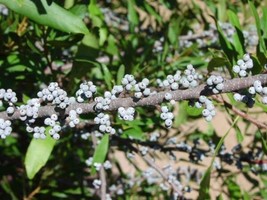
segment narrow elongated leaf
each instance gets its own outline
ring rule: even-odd
[[[200,184],[200,188],[199,195],[197,199],[200,200],[206,199],[210,199],[209,193],[210,181],[210,175],[212,171],[213,164],[216,157],[225,139],[230,132],[230,131],[236,124],[239,118],[239,117],[240,116],[236,117],[230,128],[228,130],[220,140],[216,147],[214,154],[212,158],[211,164],[210,165],[206,171],[202,179]]]
[[[93,156],[93,162],[91,163],[103,163],[105,160],[108,149],[109,143],[109,135],[107,134],[105,134],[102,138],[100,142],[96,148]],[[94,167],[92,164],[91,173],[94,174],[96,173],[94,172],[96,172]]]
[[[38,173],[41,168],[45,165],[48,160],[53,149],[56,143],[56,140],[52,139],[49,134],[47,134],[47,138],[43,140],[41,139],[35,139],[33,138],[27,150],[26,155],[25,162],[24,162],[26,170],[27,176],[29,179],[33,179],[36,174],[37,173]]]
[[[264,29],[262,30],[267,30],[267,8],[265,7],[262,8],[263,12],[263,15],[261,21],[261,27]],[[267,32],[265,31],[263,31],[263,36],[265,40],[267,37]]]
[[[252,1],[248,1],[249,5],[250,8],[253,14],[255,21],[256,26],[259,39],[260,47],[260,48],[265,55],[266,53],[266,46],[262,36],[261,25],[259,16],[257,11]]]
[[[145,0],[144,2],[144,6],[145,8],[151,16],[154,16],[156,18],[158,22],[162,22],[162,18],[161,17],[158,13],[159,12],[156,12],[154,8],[147,3],[146,2]]]
[[[233,38],[233,45],[235,46],[235,50],[241,55],[243,55],[245,50],[244,45],[244,40],[242,31],[238,16],[232,11],[230,10],[228,10],[228,13],[229,19],[232,25],[235,27],[236,33],[234,33]]]
[[[267,147],[266,134],[264,134],[260,131],[259,130],[261,142],[263,151],[266,156],[267,154]]]
[[[104,77],[104,79],[109,89],[111,90],[112,86],[112,82],[113,78],[112,80],[112,75],[108,68],[105,64],[100,65],[102,66],[103,73]]]
[[[236,137],[239,144],[240,143],[244,140],[244,137],[241,131],[238,126],[235,126]]]
[[[135,9],[135,1],[133,0],[129,0],[128,3],[128,19],[133,26],[134,26],[138,25],[139,21],[137,13]]]
[[[122,64],[119,68],[117,75],[117,84],[121,84],[121,81],[125,73],[125,66]]]
[[[4,4],[10,9],[24,16],[26,16],[30,19],[40,24],[44,25],[60,30],[64,32],[75,33],[89,34],[89,32],[82,20],[77,16],[61,7],[54,2],[48,5],[46,0],[39,0],[37,4],[36,1],[29,0],[25,0],[21,3],[15,0],[0,0],[0,3]]]

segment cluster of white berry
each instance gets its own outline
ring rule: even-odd
[[[157,84],[158,82],[159,87],[169,87],[169,85],[172,90],[176,90],[179,89],[180,84],[182,88],[192,88],[198,86],[199,82],[203,77],[201,74],[197,73],[193,66],[194,65],[188,64],[182,75],[182,72],[179,70],[178,69],[174,75],[168,75],[166,79],[162,81],[159,79],[157,79]]]
[[[256,80],[253,85],[254,89],[255,87],[255,92],[256,92],[262,96],[262,102],[263,104],[267,104],[267,87],[263,87],[260,81],[258,80]],[[253,90],[252,88],[253,87],[249,88],[249,92],[251,93],[252,92],[253,94]]]
[[[1,118],[0,119],[0,137],[1,139],[5,139],[8,135],[10,135],[12,131],[11,122],[10,120],[5,120]]]
[[[93,161],[93,157],[89,157],[89,158],[85,160],[85,164],[88,166],[91,166]]]
[[[165,121],[165,125],[167,128],[171,128],[171,127],[173,123],[172,121],[174,117],[174,115],[171,111],[170,113],[169,110],[167,106],[161,106],[161,111],[160,118],[164,120]]]
[[[181,78],[180,80],[180,84],[185,88],[192,88],[198,86],[198,81],[202,79],[204,77],[198,73],[196,71],[193,66],[194,65],[189,64],[188,66],[187,64],[187,69],[185,69],[184,74]]]
[[[43,89],[43,90],[38,92],[37,95],[37,96],[43,100],[43,101],[52,103],[52,105],[56,105],[58,107],[62,109],[64,109],[71,103],[69,98],[67,96],[67,92],[62,89],[59,87],[57,82],[51,82],[48,87]]]
[[[255,97],[256,93],[262,96],[262,102],[263,104],[267,104],[267,87],[263,87],[261,82],[258,80],[257,80],[252,84],[254,85],[248,88],[248,93],[250,94],[244,94],[244,95],[237,93],[233,94],[235,95],[233,96],[236,101],[241,101],[247,104],[248,107],[252,107],[254,105],[255,101]]]
[[[233,68],[233,72],[237,73],[240,77],[246,77],[249,73],[249,69],[250,71],[253,67],[253,60],[251,59],[249,54],[244,54],[243,59],[240,59],[237,61],[237,65],[234,65]]]
[[[56,114],[52,114],[51,117],[49,117],[44,120],[44,124],[51,127],[50,131],[49,129],[49,133],[54,139],[58,140],[60,137],[59,132],[61,131],[61,127],[58,121],[58,116]]]
[[[97,170],[95,171],[100,171],[102,164],[97,162],[95,162],[93,164],[95,169]]]
[[[104,98],[100,96],[101,97],[96,97],[95,100],[96,103],[95,108],[96,111],[107,110],[109,109],[109,105],[111,102],[111,93],[107,91],[106,91],[104,95],[106,96]]]
[[[214,75],[212,75],[207,79],[206,84],[207,82],[207,87],[215,94],[217,94],[223,90],[224,86],[223,81],[224,83],[224,81],[223,77]]]
[[[135,86],[136,82],[136,81],[133,75],[127,74],[122,78],[121,82],[123,86],[124,86],[127,91],[129,91]]]
[[[116,186],[117,185],[113,184],[109,187],[110,194],[111,193],[118,195],[123,195],[124,193],[124,189],[121,184],[121,187],[120,185]]]
[[[125,109],[124,107],[119,107],[118,110],[118,115],[120,119],[127,121],[133,121],[134,119],[135,109],[133,107],[129,107]]]
[[[178,69],[174,75],[167,75],[166,79],[162,81],[163,80],[157,79],[158,86],[161,87],[165,88],[171,86],[169,87],[173,90],[175,90],[179,89],[179,82],[181,78],[181,71],[179,70]]]
[[[45,139],[46,137],[45,130],[46,132],[45,127],[41,126],[35,126],[33,129],[31,126],[27,126],[26,129],[26,131],[31,133],[32,131],[33,133],[33,137],[36,139],[40,139],[38,138],[42,139]]]
[[[9,13],[9,9],[5,6],[6,5],[0,4],[0,15],[7,16]]]
[[[88,82],[84,82],[80,84],[80,88],[77,90],[76,94],[76,98],[77,102],[81,103],[88,99],[92,98],[95,93],[96,93],[97,89],[95,85],[94,86],[93,82],[89,81]]]
[[[141,99],[143,97],[147,97],[152,94],[154,93],[152,92],[151,91],[149,87],[148,89],[149,81],[147,78],[144,78],[141,82],[137,82],[134,77],[133,75],[127,74],[123,77],[123,78],[121,82],[123,86],[124,88],[125,86],[126,91],[130,91],[133,90],[134,92],[134,97],[137,99]],[[153,92],[156,93],[156,91]]]
[[[150,136],[149,141],[157,141],[160,136],[159,132],[155,131],[157,132],[153,132]]]
[[[259,39],[258,36],[257,30],[255,26],[252,26],[248,29],[250,30],[244,30],[242,31],[244,38],[244,45],[247,47],[256,47],[258,44]]]
[[[31,124],[35,122],[36,118],[38,118],[38,114],[40,106],[40,104],[39,99],[35,98],[28,100],[26,105],[22,105],[19,107],[18,107],[20,115],[20,120],[25,121]]]
[[[148,84],[149,84],[149,80],[146,78],[144,78],[140,83],[136,84],[135,84],[134,88],[135,92],[134,94],[135,98],[140,99],[142,96],[147,97],[151,94],[151,92],[150,88],[147,88]]]
[[[254,95],[249,94],[251,93],[247,94],[234,93],[234,95],[233,96],[236,101],[241,101],[246,104],[249,108],[253,107],[253,106],[255,102]]]
[[[94,162],[93,165],[97,172],[98,171],[102,168],[100,167],[103,166],[105,170],[111,169],[112,168],[112,164],[111,163],[109,160],[107,160],[103,163],[100,163]],[[90,165],[91,167],[93,159],[92,157],[88,159],[87,158],[86,163],[89,167]]]
[[[107,110],[109,109],[109,105],[111,102],[111,100],[116,99],[119,94],[123,91],[123,87],[120,85],[115,85],[111,91],[112,92],[108,91],[105,91],[104,93],[104,97],[102,97],[100,96],[95,98],[94,101],[96,102],[95,109],[97,111]]]
[[[82,108],[79,107],[75,110],[71,110],[70,109],[68,118],[69,122],[69,126],[73,128],[74,127],[78,124],[79,124],[80,120],[79,118],[79,114],[82,114]]]
[[[94,122],[100,126],[98,128],[100,132],[105,133],[115,134],[116,132],[116,130],[115,129],[111,127],[110,116],[108,114],[100,113],[94,118]]]
[[[101,180],[97,179],[96,178],[93,182],[93,187],[94,185],[95,189],[99,189],[101,185]]]
[[[6,110],[7,114],[11,115],[12,114],[14,113],[15,109],[14,105],[17,101],[16,93],[11,90],[13,89],[6,89],[8,90],[2,89],[0,89],[0,105],[4,104],[3,103],[3,100],[7,102],[9,106],[8,106]]]
[[[171,93],[167,92],[166,92],[164,96],[165,100],[170,101],[171,101],[173,97]]]
[[[142,156],[144,156],[148,153],[149,149],[149,148],[145,146],[141,146],[140,149],[140,153],[141,151]]]
[[[145,77],[142,81],[134,85],[134,89],[135,93],[134,94],[135,98],[139,99],[143,96],[146,97],[150,95],[151,93],[151,92],[150,88],[147,88],[147,87],[149,84],[149,80],[146,78]]]
[[[80,135],[80,137],[84,140],[88,140],[91,135],[91,133],[86,130],[81,130],[80,134],[75,135],[77,136]]]
[[[209,120],[210,122],[215,115],[216,114],[215,109],[215,108],[211,100],[210,100],[205,96],[201,95],[198,100],[195,104],[195,107],[200,108],[204,107],[203,112],[202,110],[202,115],[205,119],[205,120],[209,122]]]

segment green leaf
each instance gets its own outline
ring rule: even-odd
[[[239,29],[241,29],[241,27],[238,16],[231,10],[228,10],[227,13],[230,21],[233,26]]]
[[[108,37],[107,38],[108,34],[108,30],[105,28],[100,28],[99,31],[99,42],[100,46],[103,46]]]
[[[198,200],[205,200],[203,199],[207,200],[210,199],[209,193],[210,181],[210,176],[212,169],[211,165],[206,171],[203,177],[202,178],[200,185],[199,196],[198,195]]]
[[[223,197],[221,193],[216,199],[217,200],[223,200]]]
[[[232,199],[242,199],[242,196],[240,188],[238,184],[231,179],[233,178],[228,179],[226,180],[227,184],[228,190]]]
[[[38,173],[41,168],[45,165],[48,160],[53,149],[56,143],[56,139],[55,141],[48,133],[48,130],[50,129],[46,129],[46,135],[47,135],[46,139],[42,140],[43,139],[32,139],[30,144],[27,150],[26,155],[25,162],[24,162],[26,170],[27,176],[29,179],[33,179],[36,174],[37,173]]]
[[[226,2],[226,0],[220,0],[220,3],[216,4],[216,9],[218,13],[217,16],[219,21],[225,21],[226,19],[226,15],[225,15],[227,7]]]
[[[260,137],[263,151],[266,156],[267,154],[267,144],[266,137],[263,136],[266,136],[266,132],[264,135],[262,132],[258,131],[260,133]]]
[[[82,19],[84,18],[87,12],[87,6],[86,6],[83,4],[77,4],[75,5],[69,9],[70,12]]]
[[[99,47],[99,41],[96,35],[95,35],[91,33],[86,35],[85,35],[82,41],[82,45],[83,44],[86,46],[91,47],[95,49],[98,49]]]
[[[113,89],[112,88],[112,82],[113,78],[112,80],[112,75],[108,68],[105,64],[100,65],[102,66],[102,68],[104,76],[105,83],[107,84],[109,90]]]
[[[244,136],[242,135],[241,131],[238,126],[235,126],[235,131],[238,143],[240,143],[244,140]]]
[[[241,55],[243,55],[245,51],[244,42],[244,40],[241,26],[239,20],[238,16],[232,11],[230,10],[228,10],[227,14],[228,12],[229,19],[231,23],[235,28],[236,29],[236,33],[234,33],[233,38],[233,44],[235,48],[236,51]]]
[[[262,8],[263,14],[261,21],[261,26],[263,30],[267,30],[267,8],[265,7]],[[267,32],[265,31],[263,31],[263,36],[266,40],[267,36]]]
[[[157,20],[158,22],[162,22],[162,18],[161,17],[158,13],[158,11],[157,13],[153,7],[151,7],[148,3],[147,4],[145,0],[144,2],[144,6],[145,8],[151,16],[154,16]]]
[[[252,61],[253,59],[253,63],[252,74],[255,75],[256,75],[262,72],[263,68],[263,66],[262,66],[257,58],[258,57],[252,56],[251,57]]]
[[[135,128],[130,128],[124,131],[122,135],[120,136],[123,138],[127,138],[134,139],[142,141],[144,141],[144,135],[142,129],[141,129],[137,127],[133,127]]]
[[[239,118],[239,116],[237,116],[231,126],[220,140],[216,147],[214,154],[212,158],[212,160],[202,179],[200,184],[200,188],[199,195],[197,199],[200,200],[206,199],[210,199],[209,193],[210,181],[210,175],[212,170],[213,164],[214,161],[225,139],[230,132],[230,131],[236,124]]]
[[[229,66],[229,64],[230,64],[228,59],[223,57],[216,57],[212,58],[208,64],[208,68],[207,66],[208,72],[211,72],[215,70],[213,69],[224,66]]]
[[[50,5],[48,5],[46,0],[33,1],[31,0],[24,0],[21,4],[17,1],[11,0],[0,0],[0,3],[4,4],[10,9],[18,13],[31,19],[40,24],[44,25],[60,30],[64,32],[72,33],[76,33],[89,34],[89,32],[86,26],[82,20],[77,16],[66,10],[55,3],[54,2]]]
[[[123,64],[119,67],[117,75],[117,84],[121,84],[121,81],[125,73],[125,67]]]
[[[114,36],[110,34],[110,36],[109,34],[107,41],[108,39],[108,44],[105,50],[106,52],[112,55],[118,55],[119,50],[118,49],[117,45],[116,44],[116,40]]]
[[[93,154],[93,159],[92,163],[103,163],[105,160],[107,153],[109,145],[109,135],[107,134],[105,134],[102,138],[100,142],[95,149],[94,156]],[[92,165],[91,170],[92,175],[96,173],[94,165]]]
[[[135,9],[135,6],[136,4],[134,0],[129,0],[127,1],[128,5],[128,14],[127,16],[129,21],[131,25],[131,27],[135,27],[137,24],[138,26],[139,20],[137,13]]]
[[[224,34],[222,30],[222,29],[218,23],[217,21],[216,24],[219,36],[219,39],[221,46],[222,49],[227,56],[228,59],[231,64],[233,64],[234,59],[237,55],[233,48],[233,47]],[[232,70],[230,66],[227,66],[227,68],[232,77],[233,77],[233,75]]]
[[[248,1],[249,6],[252,12],[254,17],[257,30],[260,45],[260,49],[266,56],[266,46],[261,33],[262,32],[260,20],[259,16],[255,7],[252,1]]]
[[[177,45],[181,28],[182,27],[176,25],[179,24],[182,22],[182,21],[180,17],[176,16],[175,18],[172,18],[168,27],[168,33],[167,31],[169,41],[172,43],[170,44]]]
[[[186,109],[187,115],[193,117],[197,117],[201,115],[203,109],[200,109],[193,106],[187,105]]]
[[[101,18],[104,18],[103,14],[100,9],[98,5],[97,6],[97,1],[95,0],[91,0],[89,5],[88,8],[89,13],[91,17],[93,16],[97,16]]]

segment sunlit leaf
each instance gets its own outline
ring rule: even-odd
[[[39,171],[45,165],[48,160],[53,149],[56,143],[56,140],[52,139],[48,133],[46,139],[42,140],[43,139],[32,139],[30,144],[27,150],[26,155],[25,162],[24,162],[26,170],[27,176],[29,179],[33,179],[34,177]],[[48,130],[47,128],[46,133]]]

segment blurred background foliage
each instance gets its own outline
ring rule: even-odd
[[[98,94],[102,94],[106,90],[119,83],[123,75],[127,73],[132,74],[139,80],[145,77],[152,80],[152,85],[156,85],[156,80],[165,78],[168,74],[173,74],[178,69],[184,70],[188,64],[192,64],[199,70],[207,74],[217,70],[229,78],[234,78],[231,67],[246,51],[251,53],[256,66],[253,73],[257,74],[263,71],[263,67],[267,62],[266,44],[267,34],[267,1],[217,1],[213,0],[201,1],[187,1],[165,0],[151,1],[131,0],[127,1],[113,0],[100,1],[74,0],[41,0],[37,1],[27,0],[0,0],[1,5],[0,12],[0,88],[11,88],[16,91],[19,98],[24,103],[30,98],[36,97],[37,92],[51,81],[57,81],[70,95],[74,95],[80,82],[84,80],[91,80],[99,87]],[[81,129],[67,129],[57,143],[47,163],[31,181],[27,178],[24,165],[25,155],[32,137],[25,130],[25,125],[18,121],[13,124],[14,136],[0,141],[0,199],[99,199],[92,185],[94,179],[85,163],[86,159],[94,154],[91,139],[85,140],[81,138]],[[145,141],[153,131],[158,130],[168,133],[154,113],[155,108],[138,108],[138,118],[130,124],[125,123],[114,117],[115,125],[124,132],[124,137],[132,136],[136,139]],[[267,194],[265,188],[267,183],[264,174],[260,175],[259,180],[253,179],[245,169],[241,172],[245,174],[253,186],[251,191],[243,191],[232,173],[219,174],[224,178],[223,184],[227,188],[225,192],[230,199],[267,199]],[[151,184],[140,178],[140,182],[132,187],[126,184],[123,188],[124,194],[113,193],[114,199],[169,199],[169,193],[161,190],[157,184]],[[115,149],[126,152],[127,147],[120,145],[116,140],[111,144],[108,154],[118,172],[113,172],[108,178],[109,185],[116,183],[123,183],[131,180],[121,169],[122,167],[114,155]],[[191,108],[187,102],[180,102],[179,111],[175,119],[175,134],[179,136],[179,128],[183,124],[200,118],[200,113]],[[207,144],[211,139],[217,143],[220,139],[212,127],[207,134],[197,130],[185,136],[185,140],[192,141],[196,138],[200,138]],[[253,139],[253,143],[258,144],[262,142],[262,136],[259,132]],[[137,177],[141,177],[142,171],[136,166]],[[82,117],[86,119],[93,119],[93,115],[89,114]],[[241,109],[246,109],[242,105],[232,102]],[[90,132],[93,128],[89,126],[85,131]],[[240,143],[244,135],[239,134]],[[266,111],[265,107],[261,106],[261,111]]]

